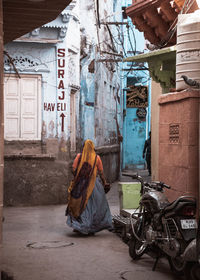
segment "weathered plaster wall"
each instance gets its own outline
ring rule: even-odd
[[[199,108],[200,92],[196,90],[187,90],[180,92],[170,93],[159,98],[160,110],[159,137],[159,180],[163,181],[168,184],[174,189],[167,191],[170,200],[173,200],[179,196],[185,194],[193,194],[197,197],[199,185],[199,161],[198,154],[199,148]]]
[[[105,146],[96,148],[96,150],[97,154],[101,157],[103,165],[105,176],[108,182],[113,182],[119,177],[120,167],[119,160],[120,160],[119,156],[120,152],[120,147],[118,144],[114,144],[114,145]]]
[[[115,62],[100,61],[103,59],[113,58],[105,54],[105,52],[119,52],[119,49],[113,50],[111,46],[112,44],[108,29],[103,23],[99,29],[97,22],[97,8],[94,1],[90,0],[91,1],[81,1],[80,6],[81,45],[81,77],[80,100],[80,122],[81,142],[88,138],[93,140],[97,149],[100,149],[105,171],[107,179],[111,182],[117,179],[119,174],[120,158],[120,152],[118,142],[118,134],[117,125],[122,129],[121,113],[122,111],[121,84],[119,68]],[[101,21],[112,21],[114,12],[121,10],[121,1],[109,1],[99,2],[99,16]],[[117,33],[116,27],[109,27],[113,32]],[[121,21],[121,15],[120,12],[116,21],[120,19]],[[117,145],[118,148],[113,150],[113,145]]]
[[[54,21],[36,30],[14,42],[6,45],[6,49],[11,57],[15,59],[15,63],[20,75],[27,74],[31,76],[36,74],[41,76],[41,107],[38,112],[41,116],[41,130],[40,140],[34,141],[31,139],[23,140],[5,141],[5,166],[4,199],[5,205],[28,205],[51,204],[66,203],[65,196],[67,187],[71,178],[71,126],[70,119],[73,114],[79,114],[78,110],[73,112],[70,111],[70,103],[72,93],[75,97],[75,106],[77,109],[79,100],[77,92],[80,86],[79,66],[80,50],[80,35],[79,20],[73,3]],[[4,64],[5,73],[14,74],[13,69],[8,62]],[[75,120],[79,118],[74,116]],[[79,132],[77,129],[77,136]]]
[[[41,134],[41,140],[43,145],[47,144],[48,149],[48,139],[57,139],[58,148],[60,152],[66,154],[66,149],[63,148],[69,139],[70,105],[70,101],[67,86],[67,71],[66,69],[67,51],[64,46],[63,43],[56,46],[54,45],[30,43],[14,42],[7,45],[6,49],[12,58],[19,58],[17,67],[21,75],[26,74],[31,75],[38,74],[42,76],[41,95],[41,106],[42,108],[36,113],[41,114],[41,125],[42,129]],[[66,50],[61,54],[64,55],[65,65],[65,71],[64,76],[65,82],[64,86],[65,96],[61,92],[63,87],[59,83],[61,80],[58,70],[59,70],[58,60],[60,59],[60,65],[64,65],[59,56],[59,49]],[[61,114],[65,115],[62,130],[62,119]],[[30,60],[30,62],[24,63],[19,60]],[[26,151],[26,141],[23,145]],[[16,149],[12,153],[17,153]],[[35,66],[34,67],[30,65],[31,63]],[[19,150],[22,154],[23,150]],[[59,154],[55,155],[59,157]]]
[[[121,95],[120,88],[120,83],[119,72],[115,62],[100,61],[100,59],[104,59],[109,58],[104,55],[105,51],[109,52],[113,52],[110,47],[111,39],[107,28],[102,24],[100,29],[96,23],[97,17],[95,3],[92,1],[81,1],[80,6],[81,30],[82,31],[81,38],[81,93],[80,91],[81,97],[81,137],[83,140],[90,138],[94,140],[96,146],[102,146],[117,143],[118,141],[116,118],[120,119],[119,116],[121,108],[117,100],[117,95]],[[102,21],[111,21],[110,16],[107,20],[107,15],[113,15],[113,1],[104,1],[104,3],[99,2],[99,14]],[[116,5],[115,8],[119,9],[119,1],[114,1]]]
[[[68,163],[64,161],[58,161],[53,157],[46,155],[37,155],[33,156],[5,156],[5,166],[4,199],[4,206],[14,206],[37,205],[58,204],[62,204],[66,203],[66,191],[69,184],[70,177],[72,176]]]
[[[100,57],[98,49],[98,43],[94,5],[93,1],[83,3],[78,1],[73,1],[65,11],[54,21],[28,34],[16,42],[9,43],[6,48],[11,57],[15,58],[15,63],[20,74],[32,75],[36,74],[41,76],[41,111],[37,112],[41,115],[41,139],[37,141],[30,140],[5,141],[5,191],[4,200],[6,205],[32,205],[65,203],[65,193],[71,178],[71,165],[76,153],[80,151],[84,139],[91,138],[97,146],[101,146],[98,152],[102,157],[107,181],[112,182],[118,178],[119,170],[119,145],[113,146],[117,141],[117,127],[115,117],[120,117],[120,110],[116,111],[116,106],[120,109],[120,105],[116,103],[116,94],[120,95],[118,75],[110,71],[110,66],[100,64],[95,60]],[[104,13],[109,6],[108,13],[112,14],[112,2],[107,1]],[[8,62],[5,66],[6,73],[15,74]],[[105,41],[104,30],[99,38]]]

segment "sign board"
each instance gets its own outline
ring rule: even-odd
[[[148,107],[148,87],[146,86],[136,86],[132,85],[134,86],[129,86],[130,90],[128,91],[127,92],[127,108],[144,108]]]

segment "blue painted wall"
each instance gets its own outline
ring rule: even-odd
[[[123,130],[123,136],[122,161],[122,169],[132,169],[136,168],[143,169],[145,166],[145,162],[142,155],[144,144],[150,130],[151,116],[150,107],[151,109],[151,95],[150,80],[148,71],[140,71],[135,70],[131,71],[127,71],[127,75],[124,75],[123,84],[124,92],[123,90],[124,100],[124,107]],[[147,114],[145,120],[142,120],[137,117],[136,112],[138,108],[126,108],[126,97],[127,91],[126,89],[131,85],[139,86],[138,85],[148,86],[148,107],[146,108]],[[145,40],[143,35],[144,34],[140,32],[133,26],[130,18],[126,19],[130,26],[129,31],[125,30],[124,31],[128,35],[125,37],[127,41],[126,45],[127,53],[127,57],[136,55],[145,52]],[[136,69],[141,66],[137,66],[133,63],[129,62],[124,65],[124,68],[128,69],[132,68]],[[124,6],[128,6],[132,4],[132,1],[124,1]]]
[[[81,82],[80,95],[80,115],[79,119],[80,123],[80,134],[82,142],[87,139],[92,139],[97,147],[118,144],[118,136],[117,123],[122,130],[122,107],[119,99],[121,99],[120,91],[121,87],[120,71],[119,64],[114,61],[108,62],[101,60],[113,59],[113,57],[105,53],[108,52],[112,52],[121,53],[121,48],[114,40],[118,35],[118,30],[116,26],[109,26],[114,39],[110,40],[111,36],[106,27],[102,24],[100,29],[94,22],[94,14],[93,5],[94,1],[91,0],[87,1],[85,0],[80,2],[80,6],[81,10],[88,6],[87,14],[85,12],[85,17],[81,19],[82,28],[81,39],[81,69],[80,78]],[[101,1],[99,7],[99,15],[107,15],[109,19],[108,21],[121,21],[121,0],[114,0],[112,1]],[[116,50],[114,52],[111,44],[112,40]]]

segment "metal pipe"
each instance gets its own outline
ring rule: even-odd
[[[3,213],[3,183],[4,165],[4,102],[3,83],[3,9],[2,0],[0,0],[0,266],[1,268],[2,254],[2,233]]]

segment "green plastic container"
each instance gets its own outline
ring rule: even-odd
[[[120,210],[125,209],[134,209],[138,208],[140,199],[140,196],[141,184],[137,182],[119,182],[119,190],[120,206]]]

